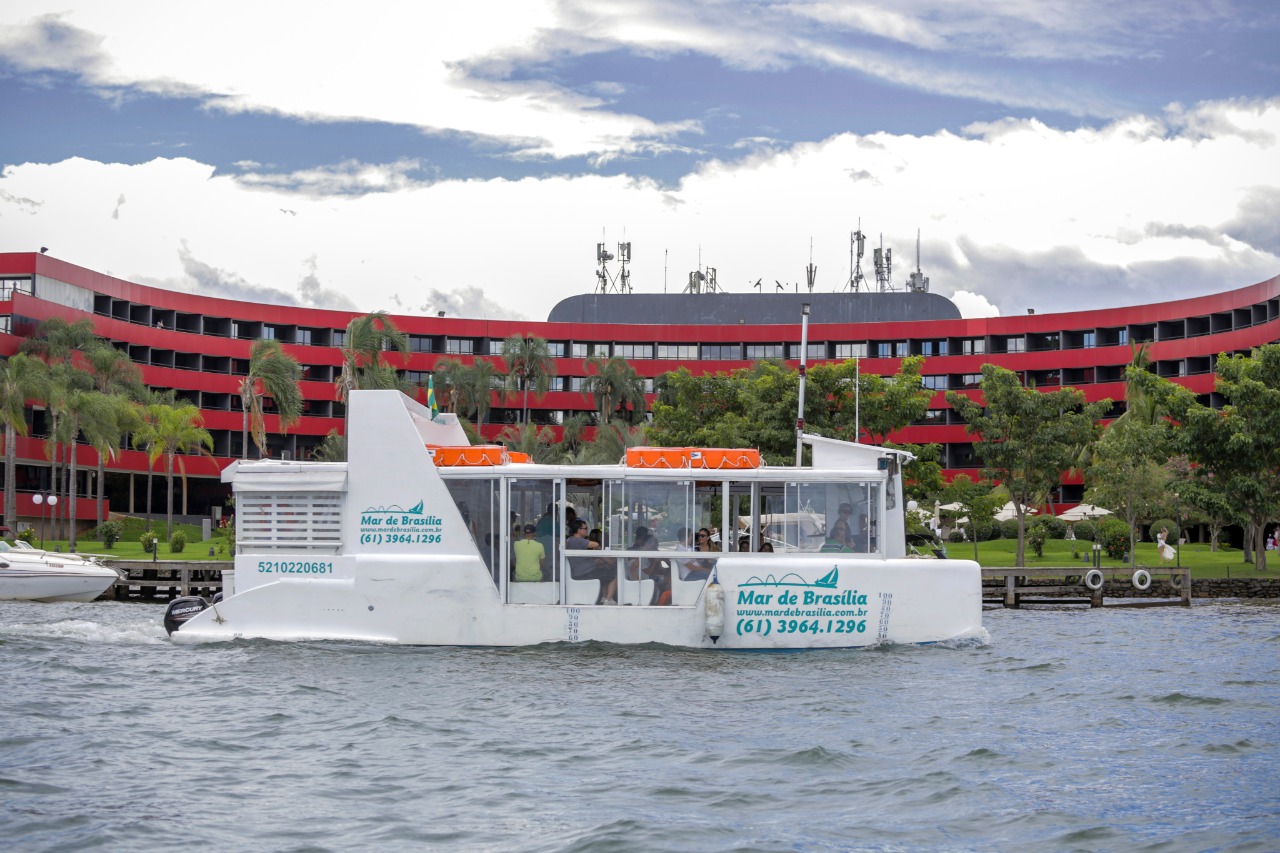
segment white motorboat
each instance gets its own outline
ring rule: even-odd
[[[349,462],[238,461],[223,472],[237,499],[237,541],[234,570],[223,573],[224,599],[211,605],[190,597],[173,602],[167,625],[175,641],[344,639],[401,644],[507,646],[590,640],[728,649],[789,649],[934,642],[981,634],[981,571],[972,561],[912,558],[906,544],[901,467],[910,457],[900,451],[805,435],[813,466],[764,466],[755,450],[635,448],[616,466],[535,465],[498,446],[470,446],[455,416],[436,414],[395,391],[355,391],[349,400]],[[691,551],[692,531],[735,531],[726,543],[742,551]],[[583,540],[565,541],[575,518],[598,530],[599,550],[582,550]]]
[[[0,599],[49,602],[60,601],[92,601],[104,593],[120,576],[117,571],[98,562],[95,558],[46,551],[33,548],[20,540],[12,545],[0,540]]]

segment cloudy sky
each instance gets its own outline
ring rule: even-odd
[[[1280,274],[1280,5],[1270,0],[481,0],[419,3],[226,2],[215,4],[6,0],[0,12],[0,251],[36,250],[135,282],[236,298],[312,306],[541,320],[555,301],[596,287],[596,243],[632,243],[631,286],[638,293],[679,292],[693,269],[715,267],[721,289],[797,287],[812,257],[818,292],[850,288],[850,234],[860,226],[872,244],[893,248],[895,287],[914,269],[918,231],[922,271],[969,316],[1135,304],[1240,287]]]

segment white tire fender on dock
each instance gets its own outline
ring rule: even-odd
[[[1141,591],[1148,589],[1151,584],[1151,577],[1150,572],[1144,569],[1137,569],[1132,576],[1132,584],[1135,589]]]
[[[1184,575],[1180,573],[1171,573],[1169,580],[1170,586],[1175,589],[1181,589],[1184,582]]]
[[[705,588],[704,599],[705,621],[707,634],[713,643],[717,642],[723,631],[724,625],[724,595],[723,588],[717,583],[713,581]]]
[[[1092,569],[1084,575],[1083,583],[1089,589],[1095,591],[1101,589],[1105,581],[1105,577],[1101,571],[1097,569]]]

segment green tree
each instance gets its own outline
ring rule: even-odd
[[[116,399],[95,390],[73,390],[68,394],[62,423],[64,427],[69,448],[68,459],[68,492],[69,550],[74,551],[77,545],[78,487],[78,455],[76,451],[76,439],[82,432],[95,449],[114,440],[118,446],[120,436]]]
[[[988,480],[975,480],[966,474],[959,474],[940,491],[938,500],[945,504],[958,504],[961,508],[956,517],[967,516],[974,552],[974,560],[978,560],[978,542],[982,535],[980,524],[990,525],[994,514],[1005,502],[1006,498],[1003,491],[993,493],[993,484]]]
[[[1232,505],[1253,526],[1255,565],[1258,571],[1265,571],[1267,554],[1263,540],[1267,523],[1280,515],[1280,344],[1271,344],[1254,350],[1250,355],[1219,355],[1216,368],[1216,390],[1229,402],[1219,411],[1199,405],[1190,406],[1181,419],[1183,448],[1191,459],[1213,474],[1216,483]]]
[[[502,358],[506,365],[506,388],[510,391],[519,391],[523,394],[521,423],[529,423],[528,397],[530,389],[534,391],[535,399],[541,399],[550,389],[551,380],[557,373],[547,340],[539,337],[516,334],[507,338],[503,343]]]
[[[588,373],[582,384],[582,391],[595,399],[600,415],[599,424],[607,425],[614,415],[622,409],[625,418],[631,420],[644,415],[646,408],[644,381],[623,357],[615,356],[605,359],[600,356],[592,356],[585,361]]]
[[[134,449],[143,451],[146,455],[148,463],[146,486],[146,530],[152,530],[152,493],[154,466],[162,454],[159,444],[158,427],[163,409],[175,406],[175,392],[171,389],[163,392],[148,390],[143,396],[137,411],[138,421],[132,432],[132,444]]]
[[[350,392],[354,390],[376,390],[403,389],[404,384],[393,367],[386,363],[381,353],[394,349],[404,357],[408,352],[408,335],[397,327],[385,311],[378,311],[351,319],[346,330],[344,344],[341,348],[342,364],[339,377],[335,383],[340,401],[347,406]]]
[[[77,365],[77,354],[87,351],[100,344],[94,335],[92,321],[85,317],[70,323],[61,318],[55,317],[44,320],[38,325],[34,335],[22,343],[21,351],[41,359],[50,367],[45,388],[45,399],[49,431],[46,441],[46,456],[51,460],[51,491],[62,496],[62,446],[67,439],[60,422],[66,410],[68,395],[73,391],[87,388],[90,384],[86,372]],[[55,513],[53,520],[54,538],[59,537],[60,513]]]
[[[16,435],[27,435],[28,429],[25,417],[25,407],[27,399],[43,399],[47,368],[43,362],[20,352],[6,359],[0,367],[0,420],[4,427],[4,522],[11,532],[16,533],[17,514],[16,501]]]
[[[548,427],[540,427],[530,422],[517,425],[510,425],[504,428],[498,436],[498,441],[511,450],[527,454],[533,463],[553,463],[559,461],[560,454],[555,444],[553,431]]]
[[[98,527],[104,523],[106,459],[119,451],[124,433],[132,432],[139,422],[139,415],[131,401],[142,399],[146,394],[140,369],[126,353],[112,346],[101,342],[84,353],[85,366],[91,375],[95,391],[112,397],[116,418],[114,434],[110,428],[95,430],[93,436],[86,432],[86,438],[97,450],[97,491],[95,501]],[[91,429],[102,425],[94,424]]]
[[[344,436],[336,430],[330,430],[312,454],[313,461],[322,462],[342,462],[346,460],[346,441]]]
[[[1156,461],[1158,445],[1151,436],[1155,428],[1142,425],[1136,420],[1125,424],[1115,422],[1108,427],[1092,451],[1092,463],[1088,471],[1090,487],[1085,497],[1089,502],[1110,508],[1124,519],[1130,530],[1130,565],[1134,566],[1138,521],[1151,518],[1161,506],[1169,478],[1161,463]]]
[[[165,458],[165,469],[167,484],[167,519],[166,538],[173,538],[173,501],[174,497],[173,480],[175,460],[183,481],[184,491],[186,487],[185,463],[180,455],[196,451],[211,457],[214,442],[208,431],[203,428],[203,419],[198,409],[189,403],[158,408],[153,429],[152,453]]]
[[[261,459],[266,446],[266,431],[264,413],[264,397],[271,397],[278,412],[279,429],[286,434],[289,426],[298,421],[302,415],[303,399],[299,383],[303,372],[296,359],[285,351],[281,343],[273,338],[254,341],[251,349],[248,370],[239,387],[242,404],[242,458],[248,459],[248,440],[251,433]]]
[[[1071,387],[1044,393],[1024,387],[1014,372],[987,363],[983,366],[981,388],[986,407],[958,392],[948,392],[946,398],[950,406],[963,418],[974,441],[975,452],[984,463],[985,475],[1001,482],[1008,490],[1016,512],[1018,535],[1015,566],[1025,566],[1026,508],[1041,504],[1051,490],[1060,482],[1061,474],[1076,463],[1082,447],[1096,439],[1099,431],[1098,421],[1111,405],[1109,400],[1086,404],[1084,394]]]

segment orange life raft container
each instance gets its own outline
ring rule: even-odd
[[[505,464],[510,458],[505,446],[500,445],[446,446],[427,445],[435,464],[440,467],[473,466],[492,466]]]
[[[648,447],[637,447],[626,450],[626,466],[635,468],[700,469],[752,469],[761,467],[761,459],[759,451],[753,448],[732,448]]]

